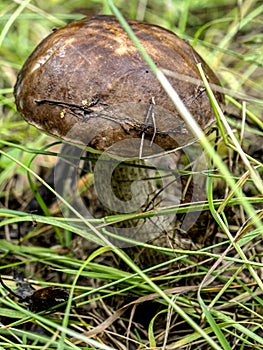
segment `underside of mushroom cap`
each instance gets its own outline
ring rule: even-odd
[[[93,18],[77,21],[55,31],[43,40],[27,60],[19,74],[15,88],[15,97],[18,110],[29,123],[49,133],[72,142],[86,144],[98,150],[104,150],[115,143],[124,139],[139,138],[144,134],[146,139],[153,141],[165,150],[184,145],[193,137],[170,99],[122,27],[114,16],[97,16]],[[185,79],[169,78],[170,82],[196,120],[204,131],[214,122],[214,116],[209,99],[203,86],[192,83],[187,77],[200,79],[196,64],[201,62],[209,82],[213,84],[219,85],[218,79],[208,66],[189,44],[171,32],[155,25],[129,20],[130,26],[157,66],[162,69],[169,69],[180,76],[185,75]],[[220,103],[224,100],[222,94],[215,93]]]

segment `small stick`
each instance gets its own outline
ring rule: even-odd
[[[154,131],[150,145],[152,146],[152,144],[156,135],[156,129],[155,116],[153,108],[152,109],[152,114],[151,112],[152,117],[153,127],[154,127]],[[153,96],[152,99],[152,105],[155,105],[155,101]]]
[[[148,122],[148,121],[151,115],[154,127],[154,133],[151,142],[151,146],[152,144],[156,134],[156,127],[155,120],[154,116],[153,107],[155,104],[154,96],[153,98],[152,96],[150,103],[145,119],[144,125],[150,124]],[[143,159],[142,158],[143,145],[145,136],[145,131],[143,131],[141,139],[140,147],[139,152],[139,159]]]

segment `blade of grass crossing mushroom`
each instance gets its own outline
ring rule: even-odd
[[[169,96],[171,95],[175,98],[178,109],[181,114],[189,114],[189,113],[183,103],[178,96],[161,71],[157,69],[154,63],[130,28],[128,24],[123,17],[112,1],[108,0],[108,3],[110,8],[122,25],[148,64],[159,80],[161,84],[165,89]],[[205,333],[202,328],[197,325],[185,312],[159,289],[146,275],[147,281],[161,297],[167,301],[174,309],[179,314],[197,331],[201,334],[204,339],[215,349],[222,349],[215,342],[212,338]],[[197,133],[199,138],[203,137],[203,134],[200,128],[198,127],[196,122],[194,120],[194,124],[197,128]],[[141,274],[141,270],[137,272]]]
[[[160,83],[177,108],[183,118],[192,132],[198,139],[200,143],[206,151],[211,157],[223,176],[225,176],[227,182],[231,188],[234,188],[235,183],[232,179],[231,175],[227,168],[223,163],[220,157],[216,152],[197,123],[188,110],[185,106],[183,102],[160,69],[157,68],[153,61],[139,41],[122,15],[111,0],[107,0],[108,4],[110,8],[120,22],[123,27],[149,66],[152,71],[157,77]],[[247,212],[250,216],[255,218],[255,225],[260,228],[263,233],[263,227],[261,223],[256,218],[256,214],[254,209],[246,200],[246,198],[240,190],[236,188],[236,195],[244,200],[244,207]],[[201,68],[199,64],[199,69]]]
[[[240,188],[235,187],[235,182],[232,178],[230,173],[218,154],[216,152],[207,139],[204,134],[187,109],[184,104],[163,73],[158,69],[129,26],[119,11],[111,0],[107,0],[110,8],[120,22],[135,45],[153,72],[157,77],[159,81],[177,108],[183,118],[193,133],[199,140],[202,146],[211,157],[213,161],[225,178],[230,187],[234,190],[237,197],[243,200],[243,204],[244,208],[250,217],[253,218],[254,223],[263,233],[263,227],[253,207],[247,202],[245,197]],[[178,305],[173,305],[173,308],[188,322],[190,322],[191,326],[202,334],[209,344],[215,348],[219,347],[197,324],[196,325],[190,317],[180,310],[178,310]],[[260,288],[263,290],[263,283],[253,268],[247,263],[247,267]],[[236,250],[244,262],[248,261],[241,248],[231,240]],[[222,343],[224,341],[216,328],[217,335]],[[169,305],[171,305],[171,301],[161,294],[159,295],[163,297],[168,301]],[[200,64],[198,67],[201,74],[202,70]],[[154,287],[156,291],[159,289],[156,285]],[[208,320],[212,323],[212,318]],[[208,95],[213,97],[213,94]],[[227,227],[225,232],[228,232]],[[225,226],[224,222],[221,223]]]

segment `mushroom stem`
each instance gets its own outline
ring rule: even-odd
[[[155,238],[160,235],[171,221],[171,217],[161,216],[153,216],[152,214],[157,212],[162,207],[180,201],[170,192],[170,199],[167,193],[169,190],[169,184],[173,184],[175,180],[175,176],[171,173],[170,169],[159,169],[144,160],[134,158],[119,162],[108,154],[98,159],[94,169],[94,182],[97,194],[100,201],[103,205],[107,215],[126,214],[138,214],[149,211],[153,212],[147,218],[131,219],[119,222],[115,224],[111,225],[110,231],[119,235],[135,239],[146,242]]]

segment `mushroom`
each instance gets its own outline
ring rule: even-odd
[[[113,212],[140,212],[148,209],[150,202],[154,208],[157,204],[156,198],[159,190],[155,180],[145,180],[157,173],[139,166],[144,163],[141,158],[160,152],[184,146],[194,138],[173,104],[122,27],[114,16],[100,15],[90,19],[86,18],[73,22],[62,28],[56,30],[41,42],[27,60],[18,76],[14,91],[17,108],[27,122],[44,131],[70,142],[84,144],[97,151],[103,151],[125,158],[129,166],[122,163],[116,168],[99,168],[95,174],[104,173],[104,180],[109,180],[106,170],[111,172],[112,177],[110,181],[117,201],[120,205]],[[170,77],[169,80],[202,129],[207,130],[215,120],[212,108],[202,84],[194,84],[190,79],[201,79],[196,65],[201,62],[209,82],[219,86],[219,81],[210,68],[188,43],[169,31],[158,26],[132,20],[127,20],[133,31],[159,68],[176,72],[177,77]],[[141,178],[145,179],[143,189],[139,185],[133,203],[130,198],[129,189],[135,190]],[[100,181],[102,201],[107,200],[108,189],[101,185],[105,181]],[[220,93],[214,92],[220,103],[224,99]],[[126,202],[131,210],[126,210],[121,204]],[[142,228],[138,223],[134,224],[142,235]],[[105,205],[111,207],[111,198]],[[149,230],[149,226],[145,226],[145,232]],[[151,193],[151,199],[145,200]]]

